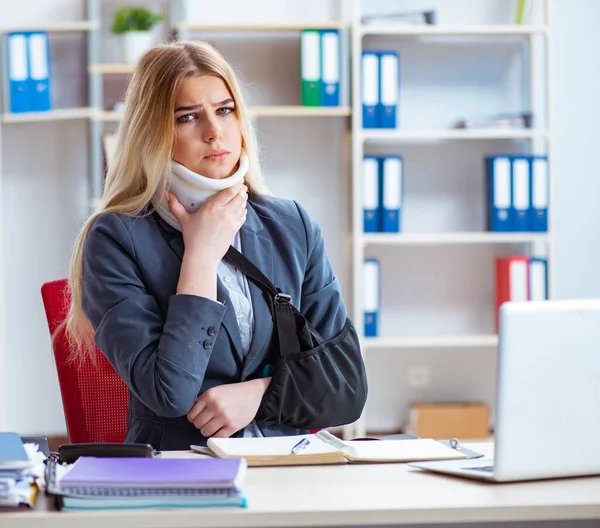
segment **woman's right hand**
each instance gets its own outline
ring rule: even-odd
[[[173,193],[167,191],[167,202],[172,213],[179,222],[181,227],[186,254],[191,253],[199,257],[207,264],[213,264],[217,266],[227,251],[235,236],[246,220],[247,211],[246,207],[248,195],[246,185],[242,182],[232,187],[219,192],[210,198],[194,213],[188,213]]]

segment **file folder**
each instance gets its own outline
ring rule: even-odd
[[[363,276],[364,312],[364,335],[367,337],[374,337],[378,335],[379,316],[380,304],[380,265],[378,260],[374,259],[365,259],[364,263]]]
[[[486,158],[487,174],[488,204],[488,230],[496,232],[507,232],[511,230],[510,221],[511,199],[512,192],[511,173],[511,162],[509,156],[493,156]]]
[[[321,35],[322,63],[322,83],[323,95],[322,93],[323,106],[339,106],[340,102],[340,76],[341,72],[340,53],[340,36],[338,30],[322,30]]]
[[[365,233],[377,232],[380,231],[380,216],[379,193],[379,159],[375,156],[365,156],[363,159],[363,229]]]
[[[47,111],[51,109],[50,74],[50,59],[48,38],[48,34],[44,32],[31,32],[28,37],[29,47],[29,54],[30,72],[29,81],[31,106],[33,111]]]
[[[384,232],[400,232],[401,228],[401,211],[403,184],[403,159],[399,156],[387,156],[381,159],[381,179],[380,190],[381,216],[382,214],[381,229]]]
[[[397,52],[379,52],[380,64],[380,99],[378,107],[380,128],[396,128],[397,124],[397,111],[399,88],[399,57]]]
[[[301,101],[303,106],[322,106],[322,90],[321,67],[321,40],[320,31],[316,30],[302,30],[301,35]]]
[[[27,34],[23,33],[10,33],[7,37],[7,55],[8,79],[10,103],[9,107],[11,112],[15,113],[19,113],[31,111],[29,96],[29,72],[28,49]]]
[[[502,304],[509,301],[520,302],[529,300],[529,258],[522,256],[512,256],[508,257],[501,257],[496,260],[496,333],[499,329],[499,311]]]
[[[546,156],[532,156],[530,160],[531,190],[531,209],[530,214],[531,230],[535,232],[546,232],[548,229],[548,222],[547,218],[549,198],[549,185],[548,160]]]
[[[548,299],[547,272],[547,260],[540,258],[531,258],[529,264],[529,300],[534,301],[544,301]]]
[[[380,78],[379,67],[379,58],[376,52],[364,51],[362,57],[362,116],[363,128],[379,128],[379,116],[377,112],[379,104],[379,82]]]
[[[530,164],[528,158],[522,157],[514,157],[512,160],[512,218],[511,223],[512,231],[523,232],[531,231],[531,227],[529,219],[530,201]]]

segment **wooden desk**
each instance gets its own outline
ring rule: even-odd
[[[245,487],[249,509],[142,510],[89,512],[44,512],[44,499],[37,512],[0,513],[0,527],[5,528],[141,528],[234,527],[369,526],[480,522],[533,521],[596,519],[600,526],[600,477],[568,479],[511,484],[491,484],[425,473],[402,464],[314,466],[282,468],[249,468]],[[491,446],[472,444],[471,448],[482,451],[489,450]],[[586,526],[597,525],[593,521]]]

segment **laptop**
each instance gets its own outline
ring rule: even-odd
[[[600,474],[600,300],[508,302],[501,306],[498,357],[498,369],[494,459],[484,459],[413,463],[409,466],[435,472],[488,481],[503,482],[579,476]]]

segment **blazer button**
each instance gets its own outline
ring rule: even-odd
[[[216,328],[214,326],[210,326],[207,331],[208,335],[211,336],[215,336],[216,334]]]
[[[203,343],[203,347],[206,349],[210,349],[212,346],[212,341],[207,339]]]

